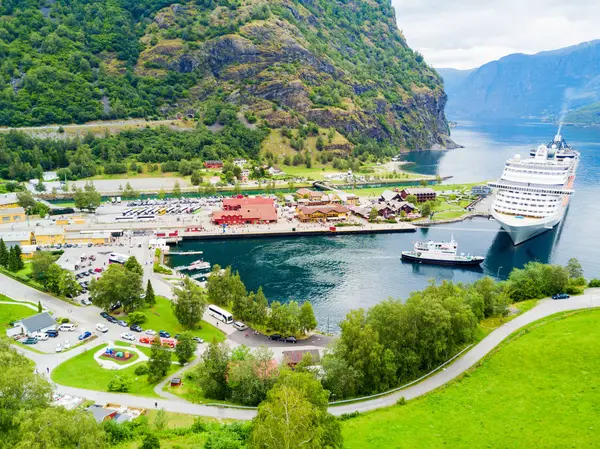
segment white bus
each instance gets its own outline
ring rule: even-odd
[[[210,315],[214,317],[227,324],[231,324],[233,322],[233,318],[232,314],[214,305],[209,305],[208,307],[208,311]]]

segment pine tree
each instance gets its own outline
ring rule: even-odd
[[[22,251],[20,246],[15,244],[14,248],[16,257],[17,267],[19,268],[15,271],[21,271],[24,267],[24,263],[22,259]]]
[[[148,280],[147,285],[146,292],[145,301],[148,306],[153,306],[156,304],[156,300],[154,291],[150,280]]]
[[[14,246],[9,250],[8,267],[9,271],[14,272],[20,271],[19,270],[19,257],[16,252],[15,250],[15,246]]]
[[[41,303],[41,301],[38,301],[38,313],[42,313],[43,309]]]
[[[5,243],[3,239],[0,238],[0,266],[6,268],[8,267],[9,257],[9,253]]]

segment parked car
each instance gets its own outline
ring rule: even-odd
[[[91,337],[92,333],[90,331],[86,331],[77,337],[81,341],[82,341],[90,337]]]
[[[110,315],[108,315],[107,320],[108,321],[111,323],[115,324],[119,321],[116,318]]]
[[[96,269],[95,267],[94,272],[98,273],[102,273],[103,271],[103,269],[99,267],[97,268]]]
[[[273,334],[268,337],[271,340],[277,341],[281,340],[282,336],[279,334]]]
[[[121,336],[122,339],[131,341],[135,341],[136,339],[135,335],[130,332],[125,332],[127,333],[122,333]]]
[[[159,336],[162,338],[170,338],[170,333],[166,332],[168,331],[161,330],[160,332],[159,330]]]
[[[249,327],[244,324],[244,323],[237,321],[233,323],[233,327],[238,330],[241,331],[243,331],[247,329]]]
[[[82,299],[81,300],[81,304],[87,306],[92,304],[92,302],[88,299],[84,298]]]
[[[39,333],[37,333],[32,336],[38,340],[38,341],[43,340],[43,341],[48,340],[49,336],[45,333],[43,334]]]
[[[103,311],[103,312],[100,313],[100,316],[103,318],[108,319],[109,315],[108,313]]]
[[[552,296],[552,299],[556,300],[569,299],[570,297],[568,294],[564,293],[559,293],[561,294],[556,294]]]
[[[96,260],[96,256],[94,255],[90,255],[89,258],[90,260],[94,261]]]
[[[130,330],[137,332],[142,332],[143,329],[139,325],[135,324],[134,324],[130,326]]]
[[[282,339],[283,342],[290,343],[297,343],[297,341],[296,337],[292,336],[285,337],[287,338]]]
[[[111,306],[110,310],[111,312],[116,310],[120,308],[122,306],[120,302],[117,302]]]
[[[58,354],[58,352],[62,352],[62,346],[60,344],[60,343],[56,345],[56,348],[55,350]]]
[[[93,243],[88,243],[87,247],[88,246],[89,247],[93,247]]]
[[[125,321],[121,320],[119,320],[118,319],[117,324],[123,327],[128,327],[128,325]]]
[[[96,326],[96,330],[100,332],[104,333],[108,332],[108,328],[105,324],[99,323]]]
[[[90,275],[94,274],[94,269],[90,269],[86,272]]]
[[[45,334],[52,338],[58,337],[59,333],[57,330],[52,329],[47,331],[46,330]]]
[[[198,337],[193,337],[192,340],[193,340],[200,344],[204,343],[204,340],[202,338]]]
[[[65,350],[70,348],[71,347],[70,342],[69,340],[65,340],[63,346],[63,347]]]
[[[36,338],[32,337],[29,337],[20,342],[23,344],[28,345],[36,344],[38,340]]]
[[[145,332],[145,334],[153,336],[157,335],[155,331],[151,329],[147,329]]]

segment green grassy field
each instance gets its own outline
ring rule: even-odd
[[[146,375],[138,376],[134,373],[136,367],[140,365],[140,361],[132,366],[118,371],[113,371],[102,368],[94,358],[94,354],[101,348],[107,347],[106,343],[90,349],[86,352],[74,357],[58,366],[51,374],[52,380],[57,383],[62,385],[106,392],[108,391],[108,382],[117,374],[123,375],[132,379],[131,387],[128,393],[134,395],[150,397],[159,397],[154,393],[153,389],[156,383],[149,383]],[[178,364],[172,364],[168,376],[180,368]]]
[[[406,404],[364,414],[342,423],[346,448],[388,449],[397,448],[563,448],[596,447],[600,437],[600,407],[600,392],[597,374],[600,370],[600,309],[554,316],[534,324],[514,335],[471,371],[458,380],[424,397],[411,401]]]
[[[0,328],[3,332],[10,326],[10,322],[22,319],[36,314],[38,312],[23,305],[21,305],[14,303],[16,304],[0,304]],[[2,297],[0,300],[4,300]]]
[[[142,325],[143,329],[152,329],[156,331],[165,330],[173,336],[178,333],[184,332],[184,330],[175,317],[172,310],[170,301],[166,298],[157,296],[155,306],[151,308],[143,310],[148,320]],[[223,341],[225,337],[224,333],[217,328],[204,321],[200,321],[201,328],[191,331],[193,335],[201,338],[210,343],[214,338],[218,341]]]

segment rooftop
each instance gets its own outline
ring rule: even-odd
[[[12,231],[10,232],[0,232],[0,237],[6,242],[18,242],[23,241],[30,240],[31,236],[31,231]]]
[[[59,227],[43,227],[39,229],[36,229],[35,234],[37,236],[48,236],[64,234],[65,232],[63,228]]]
[[[45,312],[21,320],[21,325],[29,332],[36,332],[42,329],[56,325],[56,323],[49,313]]]
[[[224,199],[222,203],[224,207],[251,206],[260,205],[265,205],[274,206],[274,199],[268,198],[257,196],[259,197],[230,198]]]
[[[0,206],[6,206],[4,205],[14,204],[18,203],[17,194],[15,193],[7,193],[5,194],[0,194]]]
[[[331,212],[346,213],[350,211],[347,207],[339,205],[324,205],[322,206],[301,206],[298,208],[302,213],[307,214],[311,214],[319,212],[326,214]]]
[[[273,205],[263,204],[245,206],[238,210],[224,211],[217,211],[213,212],[212,217],[213,220],[218,220],[225,217],[240,216],[245,219],[255,219],[265,221],[276,221],[278,217],[277,215],[277,211]]]
[[[21,214],[25,214],[25,209],[21,207],[14,207],[10,208],[0,208],[0,215],[4,215]]]
[[[414,188],[406,188],[402,190],[409,195],[430,194],[435,194],[435,192],[432,188],[424,187],[418,187]]]

